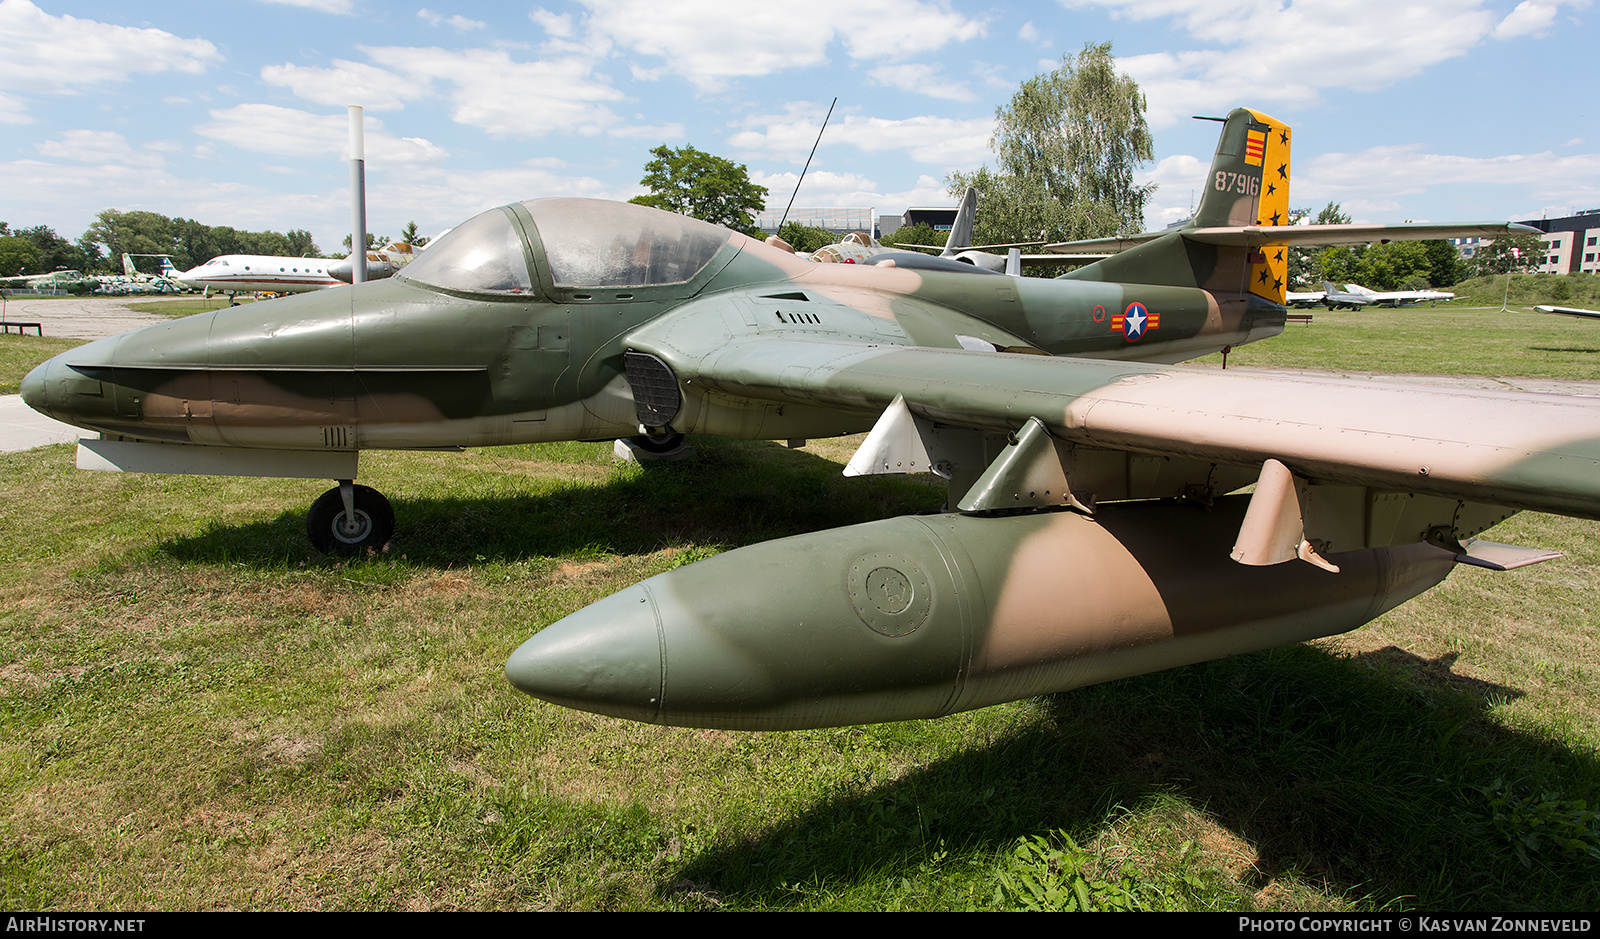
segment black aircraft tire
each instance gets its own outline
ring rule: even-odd
[[[676,432],[672,433],[657,437],[645,435],[638,435],[630,438],[630,441],[644,451],[657,454],[671,452],[683,444],[684,435]]]
[[[328,490],[313,503],[307,515],[307,532],[312,545],[321,553],[351,555],[380,550],[390,541],[394,531],[394,514],[392,506],[382,494],[369,487],[357,485],[353,487],[353,500],[359,527],[353,534],[344,530],[344,506],[338,486]]]

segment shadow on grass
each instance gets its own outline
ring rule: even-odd
[[[430,498],[391,493],[398,528],[388,553],[416,565],[441,567],[574,554],[638,554],[687,543],[737,546],[805,532],[940,508],[945,488],[896,477],[843,478],[837,463],[767,442],[744,442],[696,438],[697,457],[686,462],[649,464],[598,484],[574,483],[538,495],[515,489],[523,480],[512,476],[498,476],[501,494]],[[267,521],[237,525],[218,525],[200,534],[163,543],[158,550],[179,561],[276,566],[320,557],[307,543],[303,506]],[[469,488],[482,490],[484,474]]]
[[[1530,346],[1530,351],[1569,353],[1580,353],[1587,354],[1600,353],[1600,348],[1584,347],[1556,347]]]
[[[1398,904],[1426,909],[1588,909],[1600,904],[1591,858],[1564,850],[1558,837],[1577,835],[1594,849],[1600,836],[1573,806],[1600,802],[1600,766],[1594,754],[1500,725],[1486,710],[1519,692],[1454,677],[1448,659],[1424,661],[1395,648],[1348,658],[1320,647],[1297,646],[1130,679],[1050,697],[1043,715],[1015,733],[865,790],[855,784],[756,837],[696,855],[671,868],[663,883],[690,884],[742,907],[795,905],[797,883],[844,890],[917,876],[941,847],[986,864],[1023,837],[1061,830],[1083,844],[1150,806],[1177,799],[1243,840],[1257,856],[1243,880],[1256,889],[1288,875],[1355,903]],[[457,567],[488,561],[593,553],[637,554],[680,543],[737,545],[938,507],[943,490],[896,478],[842,479],[836,463],[766,443],[706,442],[693,462],[657,465],[543,493],[395,499],[400,529],[394,550],[416,566]],[[266,522],[218,528],[159,548],[178,561],[273,565],[312,555],[298,510]],[[852,730],[870,741],[931,732],[913,723]],[[1160,865],[1160,846],[1133,846],[1138,863]],[[1253,903],[1248,893],[1229,905]]]
[[[1312,646],[1295,646],[1086,688],[1048,698],[1048,715],[1006,739],[930,765],[868,792],[843,793],[755,839],[691,859],[674,877],[741,907],[795,904],[793,885],[815,884],[833,888],[912,877],[938,847],[984,859],[1008,850],[1019,838],[1060,830],[1085,845],[1125,817],[1177,799],[1242,838],[1257,854],[1242,880],[1255,891],[1287,874],[1349,902],[1438,910],[1496,909],[1587,910],[1600,902],[1591,856],[1562,849],[1550,836],[1584,827],[1576,799],[1593,806],[1600,793],[1600,766],[1593,755],[1505,727],[1484,715],[1489,705],[1513,692],[1449,675],[1447,662],[1426,662],[1394,648],[1351,658]],[[1125,845],[1144,872],[1176,866],[1178,838],[1166,845]],[[1557,793],[1567,812],[1528,812],[1544,793]],[[1216,902],[1246,907],[1255,900],[1248,894]],[[1591,817],[1588,848],[1597,847]]]

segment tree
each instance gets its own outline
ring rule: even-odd
[[[368,232],[365,237],[367,250],[374,250],[390,242],[390,239],[386,236]],[[352,239],[352,235],[346,235],[342,242],[342,246],[345,251],[347,257],[350,250]]]
[[[170,254],[176,266],[186,268],[194,263],[187,253],[179,251],[178,232],[183,226],[174,224],[175,220],[147,211],[121,212],[113,208],[101,212],[85,232],[83,240],[92,245],[104,245],[107,253],[114,263],[120,260],[120,254]]]
[[[786,222],[780,230],[779,236],[800,254],[813,252],[838,240],[829,230],[818,227],[808,226],[795,222]]]
[[[1428,279],[1430,288],[1443,288],[1453,286],[1467,276],[1465,264],[1455,246],[1448,241],[1440,239],[1422,242],[1427,256],[1429,267]]]
[[[424,246],[431,240],[426,236],[420,235],[417,223],[411,220],[402,230],[400,238],[401,242],[410,244],[419,248]]]
[[[1320,253],[1315,247],[1295,246],[1290,248],[1287,266],[1287,278],[1290,289],[1301,290],[1312,288],[1320,289],[1322,282],[1329,279],[1319,261]],[[1341,211],[1341,204],[1330,201],[1309,223],[1318,225],[1333,224],[1351,224],[1352,217]],[[1290,209],[1290,225],[1298,223],[1311,214],[1309,208]]]
[[[288,245],[287,256],[298,257],[321,257],[321,251],[314,242],[313,237],[309,231],[300,229],[291,229],[284,235]]]
[[[1471,260],[1474,276],[1484,276],[1528,271],[1537,267],[1545,253],[1542,240],[1537,235],[1517,235],[1495,239],[1490,243],[1479,247]]]
[[[689,145],[675,151],[664,144],[650,151],[655,158],[646,164],[641,184],[650,190],[649,194],[633,198],[629,201],[700,219],[753,236],[758,234],[752,214],[765,208],[768,189],[750,182],[746,166],[699,150]]]
[[[947,244],[949,233],[935,230],[929,223],[922,222],[912,226],[904,226],[888,234],[883,240],[885,245],[910,244],[942,247]]]
[[[1155,186],[1134,186],[1133,171],[1153,159],[1152,140],[1145,117],[1145,98],[1132,78],[1116,73],[1111,43],[1087,44],[1076,57],[1063,56],[1062,67],[1024,82],[1008,104],[996,110],[997,126],[990,145],[996,156],[995,168],[983,167],[973,174],[954,173],[949,179],[951,195],[959,197],[968,186],[978,189],[981,211],[975,239],[982,244],[1042,239],[1056,241],[1108,236],[1142,229],[1145,205]]]
[[[40,269],[37,251],[26,238],[12,236],[0,236],[0,277],[45,273]]]

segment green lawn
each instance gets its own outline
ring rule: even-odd
[[[537,628],[641,578],[741,544],[940,506],[943,492],[916,479],[840,477],[853,440],[823,441],[797,452],[769,443],[699,439],[696,461],[645,468],[612,462],[609,444],[556,444],[442,453],[375,453],[363,458],[362,479],[393,498],[400,526],[391,553],[349,562],[319,557],[306,546],[302,513],[327,483],[77,472],[70,446],[0,456],[0,906],[16,909],[1026,909],[1086,900],[1098,909],[1587,910],[1599,905],[1600,703],[1600,525],[1522,514],[1492,532],[1499,540],[1562,549],[1568,557],[1506,574],[1462,568],[1438,589],[1346,637],[1136,678],[937,720],[783,734],[663,729],[564,710],[515,693],[500,672],[506,655]],[[1600,323],[1445,308],[1329,315],[1229,360],[1343,358],[1317,366],[1594,378]]]
[[[1456,303],[1347,311],[1308,310],[1314,318],[1310,326],[1290,323],[1281,336],[1237,348],[1228,357],[1229,365],[1281,368],[1311,368],[1393,373],[1482,375],[1561,379],[1600,379],[1600,320],[1538,313],[1526,308],[1468,307]],[[1220,356],[1208,356],[1199,362],[1219,364]]]

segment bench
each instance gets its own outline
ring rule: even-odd
[[[23,335],[29,330],[33,330],[42,338],[42,324],[38,322],[24,322],[8,321],[6,322],[0,322],[0,332],[9,333],[14,330],[19,335]]]
[[[1286,313],[1286,322],[1295,323],[1303,323],[1309,326],[1313,319],[1313,315],[1308,313]]]

